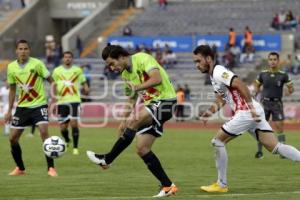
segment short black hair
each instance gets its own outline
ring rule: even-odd
[[[102,59],[105,60],[109,57],[114,58],[112,59],[117,59],[121,56],[124,56],[125,57],[130,55],[124,48],[118,45],[111,45],[109,44],[103,49],[102,54]]]
[[[279,56],[280,57],[278,53],[276,52],[271,52],[268,54],[268,58],[272,55],[277,57],[278,61],[279,60]]]
[[[209,45],[201,45],[197,47],[196,47],[194,51],[193,50],[194,55],[200,54],[205,57],[206,57],[210,56],[212,59],[213,61],[215,56],[214,53],[214,51],[212,49]]]
[[[30,46],[28,41],[24,39],[21,39],[17,41],[15,45],[16,50],[17,49],[19,44],[27,44],[30,49]]]
[[[63,51],[63,56],[66,54],[68,54],[72,56],[72,59],[74,57],[72,52],[70,51],[65,51],[64,53]]]

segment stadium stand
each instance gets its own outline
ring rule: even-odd
[[[275,11],[279,11],[280,9],[291,10],[297,15],[299,14],[300,1],[296,0],[277,1],[271,0],[262,0],[264,1],[251,0],[247,1],[231,0],[225,1],[214,1],[214,4],[209,1],[203,1],[199,2],[190,0],[188,4],[186,1],[170,1],[167,11],[161,11],[153,1],[153,4],[143,12],[138,14],[129,24],[134,31],[136,35],[179,35],[199,33],[202,34],[222,34],[227,33],[228,27],[234,27],[237,32],[242,33],[246,25],[250,26],[254,33],[264,33],[273,32],[270,28],[270,22]],[[113,34],[116,35],[122,35],[121,29]]]

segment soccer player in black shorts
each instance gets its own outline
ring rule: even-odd
[[[268,61],[269,69],[262,71],[258,76],[255,82],[255,89],[257,94],[262,86],[262,96],[261,100],[264,108],[266,120],[269,121],[271,116],[275,126],[275,129],[278,135],[278,141],[285,144],[285,136],[283,132],[283,126],[284,116],[282,98],[284,85],[286,85],[287,89],[285,92],[285,96],[291,95],[294,91],[293,83],[286,72],[280,70],[279,63],[279,54],[275,52],[271,52],[268,56]],[[263,158],[262,148],[262,144],[258,141],[258,150],[254,157],[258,158]]]
[[[89,91],[89,89],[86,78],[84,75],[82,70],[79,66],[73,65],[73,52],[67,51],[63,53],[62,65],[56,67],[52,74],[52,77],[54,81],[55,89],[55,99],[58,106],[58,120],[60,124],[61,133],[67,143],[70,142],[68,130],[68,126],[70,125],[72,129],[73,149],[73,154],[78,156],[79,152],[78,146],[79,140],[79,129],[78,125],[79,113],[79,108],[81,101],[80,86],[83,86],[83,91],[86,95]]]
[[[22,158],[22,152],[19,143],[19,139],[27,126],[37,125],[39,129],[41,137],[43,141],[49,137],[48,130],[48,109],[43,82],[45,78],[49,83],[53,82],[49,72],[43,62],[35,58],[29,56],[30,54],[30,48],[28,42],[25,40],[19,40],[16,45],[16,51],[17,59],[9,64],[7,68],[7,81],[9,85],[9,106],[8,111],[5,115],[5,122],[11,122],[12,131],[10,137],[11,152],[14,160],[17,166],[9,175],[13,176],[24,175],[25,173],[25,167]],[[57,175],[54,165],[53,159],[46,156],[48,175],[53,177]],[[15,113],[12,117],[12,113],[17,87],[19,90],[19,96]]]
[[[99,165],[103,168],[108,168],[113,161],[129,146],[136,136],[137,142],[137,153],[144,162],[150,171],[160,182],[161,188],[158,194],[152,197],[164,197],[173,195],[177,192],[177,188],[167,175],[161,165],[160,161],[151,149],[157,137],[163,136],[163,124],[172,117],[174,108],[176,104],[176,93],[167,73],[157,62],[151,55],[142,52],[131,55],[121,47],[116,45],[106,46],[102,53],[102,58],[113,71],[121,72],[121,76],[126,82],[125,94],[129,97],[123,113],[124,119],[121,123],[119,129],[120,136],[108,154],[97,154],[91,151],[87,151],[87,155],[92,162]],[[141,109],[134,109],[135,105],[137,101],[138,93],[143,100],[143,104]]]

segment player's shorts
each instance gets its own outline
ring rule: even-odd
[[[162,136],[163,132],[163,126],[165,122],[172,118],[175,108],[177,101],[176,99],[171,99],[167,100],[153,101],[145,107],[148,112],[149,112],[153,119],[151,124],[139,128],[137,132],[137,134],[150,134],[156,137],[158,137]]]
[[[236,112],[232,119],[225,123],[221,128],[223,131],[229,135],[233,136],[237,136],[242,134],[248,131],[252,134],[256,134],[258,130],[259,131],[269,132],[273,132],[272,128],[266,120],[264,111],[262,107],[258,102],[254,101],[253,100],[253,105],[256,111],[257,115],[259,115],[260,122],[256,122],[252,117],[251,112],[248,110],[240,110]]]
[[[59,123],[66,123],[70,121],[70,119],[79,119],[79,109],[80,103],[70,103],[68,104],[59,104],[58,107],[58,119]]]
[[[24,129],[29,126],[42,124],[44,123],[48,123],[48,105],[43,105],[33,108],[21,107],[17,107],[12,120],[11,127],[11,128],[18,129]]]
[[[272,121],[280,121],[284,120],[285,116],[284,118],[283,104],[281,100],[276,101],[263,99],[262,102],[264,109],[265,113],[265,117],[267,121],[269,120],[272,115]]]

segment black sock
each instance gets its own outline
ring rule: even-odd
[[[46,158],[48,170],[50,167],[54,168],[54,160],[53,159],[48,157],[49,156],[45,156]]]
[[[20,146],[19,143],[15,143],[17,144],[11,144],[11,152],[14,160],[16,164],[19,168],[21,170],[25,170],[24,164],[22,158],[22,151]]]
[[[64,129],[66,130],[61,130],[61,133],[64,138],[66,143],[70,142],[69,133],[68,134],[68,129]]]
[[[141,157],[147,166],[148,168],[155,177],[160,181],[162,186],[168,187],[172,185],[172,183],[170,179],[168,177],[163,169],[159,160],[151,150],[150,152],[145,155]]]
[[[125,149],[130,145],[133,140],[135,136],[136,131],[128,128],[126,128],[123,135],[118,139],[109,153],[105,155],[105,160],[107,164],[108,164],[112,163],[115,158]]]
[[[72,128],[72,132],[73,142],[73,148],[78,148],[79,133],[79,129],[76,127],[74,128]]]
[[[257,144],[258,148],[258,152],[262,152],[262,147],[263,147],[262,143],[258,142]]]
[[[34,135],[36,127],[36,125],[33,125],[31,128],[31,134]]]

